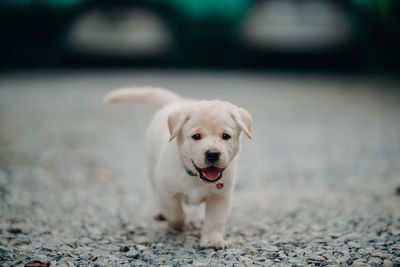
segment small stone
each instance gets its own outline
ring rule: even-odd
[[[360,267],[367,267],[368,265],[366,261],[367,260],[362,259],[358,259],[354,261],[351,266]]]
[[[63,264],[67,266],[75,266],[74,261],[74,259],[70,257],[66,257],[61,259],[56,263],[59,265],[63,265]]]
[[[315,254],[313,254],[309,256],[308,259],[314,261],[325,261],[326,259],[325,257]]]
[[[148,242],[148,237],[145,235],[139,235],[141,236],[136,236],[135,239],[136,243],[141,243]]]
[[[102,236],[100,232],[93,232],[89,234],[89,237],[94,240],[99,240],[103,237]]]
[[[74,249],[67,245],[64,244],[58,248],[59,251],[70,252],[74,250]]]
[[[234,249],[230,248],[231,249],[227,249],[226,252],[231,255],[236,255],[241,253],[242,251],[238,249]]]
[[[75,251],[75,252],[83,254],[84,253],[85,253],[89,252],[93,250],[93,248],[85,246],[81,247],[78,247]]]
[[[342,235],[340,233],[332,232],[328,234],[330,235],[329,236],[333,239],[336,239],[340,237]]]
[[[117,246],[112,244],[110,245],[105,245],[104,248],[109,251],[111,252],[112,251],[119,251],[120,247],[121,246]]]
[[[359,253],[355,252],[351,252],[350,255],[351,259],[354,261],[360,258],[361,258]]]
[[[385,259],[391,256],[389,254],[378,251],[376,251],[372,253],[373,258],[374,257],[377,257]]]
[[[334,250],[333,255],[335,258],[339,258],[344,256],[344,252],[340,251],[335,251]]]
[[[249,258],[243,256],[239,256],[238,259],[240,261],[246,264],[246,265],[250,265],[253,264],[253,260]]]
[[[78,241],[82,244],[86,244],[85,245],[89,244],[93,242],[93,240],[87,237],[85,237],[81,239]]]
[[[362,246],[357,243],[353,242],[348,242],[347,244],[348,246],[353,248],[360,249],[361,247]]]
[[[136,250],[132,249],[126,253],[125,256],[129,258],[131,258],[138,259],[139,255],[140,255]]]
[[[108,257],[110,261],[114,261],[114,262],[118,261],[118,257],[114,255],[109,255],[109,257]]]
[[[28,262],[23,266],[28,267],[49,267],[50,265],[50,261],[46,262],[44,262],[37,260],[32,260]]]
[[[369,262],[375,262],[379,264],[381,263],[381,259],[376,257],[371,257],[369,260]]]
[[[85,253],[80,256],[78,257],[81,259],[87,261],[91,260],[93,256],[92,255],[91,253]]]
[[[361,254],[362,255],[368,255],[372,253],[373,252],[367,249],[361,248],[357,251],[357,252]]]
[[[246,247],[244,250],[245,253],[249,255],[257,255],[259,252],[255,249],[250,247]]]
[[[400,236],[400,229],[395,229],[391,231],[390,230],[390,234],[394,236]],[[400,245],[397,245],[397,249],[398,247],[399,249]]]
[[[23,232],[22,229],[16,228],[11,228],[6,230],[8,231],[8,232],[15,235],[18,234],[22,233]]]
[[[143,250],[147,249],[147,247],[139,244],[137,246],[136,244],[136,249],[139,250]]]
[[[300,259],[296,258],[291,258],[288,260],[289,264],[291,264],[293,266],[300,266],[302,265],[302,261]],[[266,260],[270,262],[271,263],[267,265],[273,264],[272,263],[272,261],[270,260]]]
[[[269,252],[278,252],[279,250],[279,248],[275,246],[267,246],[265,250]]]
[[[264,266],[270,266],[274,264],[274,262],[272,260],[268,259],[267,258],[264,262]]]
[[[351,259],[349,256],[344,256],[339,258],[338,257],[337,262],[341,264],[346,263]]]
[[[390,260],[386,259],[383,261],[383,266],[386,267],[392,267],[393,265],[393,264]]]
[[[191,265],[196,266],[207,266],[208,265],[207,262],[201,261],[196,261]]]
[[[261,255],[264,257],[268,259],[274,259],[278,257],[280,255],[276,252],[265,252]]]
[[[119,251],[122,252],[127,252],[131,249],[129,247],[125,246],[121,247],[120,247]]]

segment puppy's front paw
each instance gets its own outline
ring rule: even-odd
[[[200,243],[201,248],[206,249],[208,248],[223,249],[227,248],[228,244],[222,237],[202,237]]]

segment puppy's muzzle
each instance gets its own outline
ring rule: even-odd
[[[210,163],[214,163],[218,161],[220,157],[221,153],[217,150],[209,150],[205,152],[205,160],[209,162]]]

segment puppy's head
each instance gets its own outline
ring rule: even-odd
[[[171,113],[168,118],[168,125],[170,133],[170,142],[176,137],[182,159],[187,166],[192,166],[199,173],[199,177],[205,181],[210,182],[215,182],[221,179],[223,171],[235,157],[238,154],[240,146],[240,134],[242,130],[251,139],[250,131],[252,119],[250,114],[245,110],[227,102],[212,100],[214,101],[199,101],[179,109]]]

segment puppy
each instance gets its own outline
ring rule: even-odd
[[[160,108],[153,118],[147,130],[147,160],[148,174],[158,207],[159,218],[165,218],[174,229],[181,230],[185,225],[185,215],[181,202],[191,205],[197,205],[205,201],[206,207],[205,219],[202,227],[200,244],[202,248],[211,248],[222,249],[227,247],[227,243],[224,239],[225,226],[229,213],[231,199],[235,182],[236,160],[240,146],[240,133],[242,132],[251,138],[250,132],[252,120],[249,112],[230,103],[218,100],[206,101],[198,101],[182,98],[170,91],[160,88],[142,87],[120,89],[110,92],[105,98],[105,102],[110,103],[132,102],[149,104]]]

